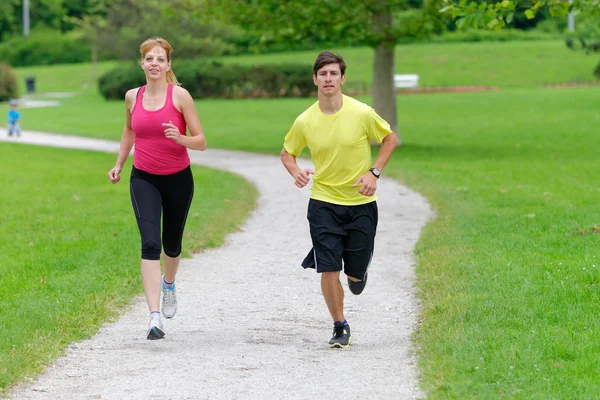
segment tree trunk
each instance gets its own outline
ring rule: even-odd
[[[381,40],[375,49],[374,60],[372,97],[373,95],[373,107],[381,117],[389,123],[393,131],[397,134],[400,140],[400,134],[398,130],[397,117],[396,95],[394,85],[395,63],[394,48],[395,50],[395,38],[386,36],[386,32],[390,31],[392,27],[392,14],[388,11],[382,11],[374,16],[374,25],[382,36]]]

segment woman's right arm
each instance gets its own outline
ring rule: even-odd
[[[122,134],[119,151],[115,167],[109,171],[108,176],[109,180],[114,184],[120,181],[120,173],[129,155],[134,144],[134,134],[131,121],[131,112],[135,103],[136,98],[137,89],[132,89],[127,92],[125,97],[126,109],[126,122]]]

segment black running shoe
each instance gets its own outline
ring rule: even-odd
[[[354,295],[358,295],[361,294],[365,287],[366,286],[368,274],[365,274],[364,278],[362,281],[356,282],[353,281],[348,278],[348,286],[350,290]]]
[[[333,336],[329,343],[329,348],[346,348],[352,343],[352,339],[349,325],[341,322],[334,322]]]

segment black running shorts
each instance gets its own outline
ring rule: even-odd
[[[373,255],[375,238],[378,219],[378,209],[375,201],[363,205],[351,206],[338,205],[317,200],[310,199],[307,216],[309,223],[313,247],[302,263],[303,268],[315,268],[318,273],[344,270],[345,275],[363,280],[366,274]]]
[[[143,260],[159,260],[162,248],[167,256],[174,258],[180,255],[182,248],[182,241],[184,229],[194,192],[194,183],[191,169],[188,165],[184,170],[168,175],[155,175],[133,167],[131,172],[130,189],[132,203],[141,236],[141,255]],[[161,215],[162,217],[162,236],[161,233]]]

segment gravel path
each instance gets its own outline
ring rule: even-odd
[[[72,344],[63,356],[35,381],[21,384],[8,394],[11,399],[311,399],[330,397],[349,399],[411,399],[423,397],[417,385],[418,377],[410,336],[417,322],[418,306],[414,293],[413,249],[422,228],[432,214],[424,198],[390,179],[381,178],[378,190],[380,219],[375,253],[366,290],[361,296],[354,296],[346,289],[346,314],[352,328],[354,343],[348,350],[331,350],[326,346],[331,334],[331,321],[320,290],[318,273],[300,268],[300,262],[310,248],[306,209],[310,189],[297,190],[278,157],[210,149],[205,152],[191,152],[192,162],[234,172],[254,183],[260,191],[258,206],[240,231],[230,235],[222,247],[203,252],[183,261],[178,276],[179,309],[176,317],[165,322],[166,339],[158,341],[146,341],[147,309],[143,296],[137,297],[116,323],[105,324],[92,339]],[[25,131],[15,142],[116,152],[119,143]],[[7,140],[5,130],[0,130],[0,140]]]

